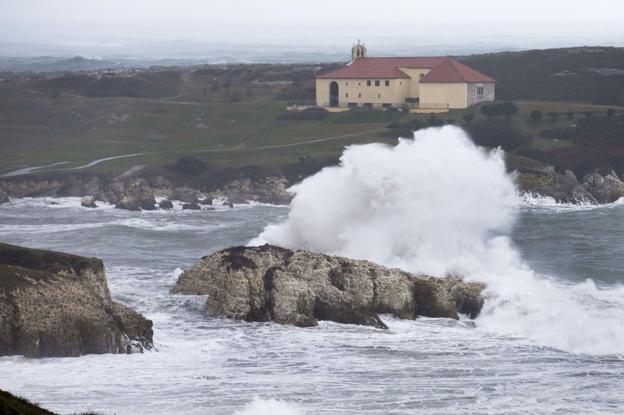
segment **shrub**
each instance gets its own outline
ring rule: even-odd
[[[504,103],[499,103],[484,105],[481,109],[482,114],[489,118],[493,118],[504,117],[509,119],[518,112],[518,107],[514,103],[510,102],[502,102]]]
[[[466,114],[462,116],[462,117],[466,124],[469,124],[474,120],[475,116],[474,114]]]
[[[191,175],[200,173],[208,169],[207,163],[200,159],[196,157],[190,156],[184,156],[177,161],[172,167],[172,171],[173,170],[179,173]]]
[[[572,120],[575,114],[575,112],[573,111],[569,111],[566,113],[568,120]]]
[[[542,119],[543,115],[542,111],[538,110],[534,110],[530,112],[529,118],[534,122],[538,122]]]
[[[434,115],[431,115],[427,120],[428,125],[431,127],[435,127],[444,125],[444,121],[438,117]]]
[[[507,151],[511,151],[524,146],[528,146],[532,140],[532,136],[524,133],[514,127],[513,123],[489,120],[479,123],[475,123],[468,127],[468,131],[473,141],[478,145],[491,148],[500,147]]]
[[[560,115],[558,112],[549,112],[547,115],[550,117],[553,122],[557,121]]]

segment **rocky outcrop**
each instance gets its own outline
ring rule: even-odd
[[[131,210],[156,210],[156,204],[154,191],[146,180],[142,178],[131,178],[123,181],[115,181],[109,185],[105,192],[98,199],[106,200],[111,203],[115,204],[117,208]]]
[[[174,206],[173,205],[172,201],[171,201],[167,199],[163,199],[159,204],[159,208],[167,210],[169,209],[173,209]]]
[[[193,203],[183,203],[182,208],[184,210],[201,210],[201,206],[196,202],[191,202]]]
[[[211,193],[214,198],[224,198],[233,203],[245,203],[251,201],[255,201],[263,203],[280,204],[288,204],[292,199],[292,195],[287,192],[288,180],[283,177],[267,177],[262,179],[252,180],[248,178],[238,179],[231,182],[217,190]]]
[[[561,203],[595,203],[597,202],[593,195],[583,186],[579,183],[574,173],[568,170],[563,174],[556,172],[554,168],[549,167],[520,172],[516,177],[516,183],[521,191],[527,193],[550,197]]]
[[[9,196],[8,196],[6,192],[4,192],[0,187],[0,205],[6,203],[10,202]]]
[[[209,296],[204,310],[209,315],[252,321],[273,321],[283,324],[291,324],[304,327],[317,325],[317,320],[330,320],[342,323],[366,325],[385,328],[385,324],[378,318],[378,313],[391,313],[403,319],[413,319],[418,316],[458,318],[458,313],[467,314],[474,318],[479,314],[483,303],[481,292],[484,286],[478,283],[467,283],[456,277],[439,278],[423,275],[416,275],[395,269],[389,269],[367,261],[350,259],[266,245],[261,247],[237,247],[224,250],[203,258],[180,276],[170,293]]]
[[[72,356],[95,353],[130,353],[152,348],[152,322],[130,308],[112,300],[110,295],[102,261],[95,258],[88,258],[57,252],[31,249],[0,243],[0,355],[22,354],[29,357]]]
[[[82,207],[93,208],[97,208],[97,205],[93,196],[83,196],[81,200],[81,205]]]
[[[180,201],[184,203],[192,203],[197,202],[199,194],[197,190],[184,186],[173,189],[169,194],[168,198],[172,200],[176,200]]]
[[[582,185],[595,199],[599,203],[610,203],[624,197],[624,183],[612,169],[609,173],[604,176],[597,172],[592,173],[587,175],[583,178]]]

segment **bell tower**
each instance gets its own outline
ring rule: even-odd
[[[359,39],[356,45],[355,43],[352,47],[352,61],[354,61],[358,58],[362,58],[366,56],[367,50],[365,44],[361,43]]]

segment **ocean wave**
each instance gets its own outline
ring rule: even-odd
[[[624,206],[624,197],[610,203],[600,204],[592,203],[588,201],[576,203],[564,203],[556,201],[554,198],[530,193],[519,194],[520,205],[518,207],[528,209],[539,209],[557,211],[578,211],[593,210],[613,208]]]
[[[394,147],[378,144],[351,146],[342,155],[339,166],[325,169],[291,188],[295,195],[287,220],[267,227],[251,244],[273,243],[277,245],[367,260],[417,273],[440,275],[451,273],[487,284],[485,308],[477,321],[477,327],[503,336],[518,337],[530,343],[578,353],[599,354],[621,354],[624,349],[624,302],[621,288],[598,288],[590,282],[574,285],[565,284],[559,280],[537,274],[524,262],[510,237],[518,212],[527,201],[519,198],[511,176],[506,173],[501,151],[486,152],[475,146],[460,128],[444,127],[417,131],[413,140],[402,140]],[[600,209],[623,205],[621,201],[601,207],[581,205],[561,206],[548,199],[527,199],[541,208],[562,209]]]
[[[284,401],[273,399],[263,399],[256,397],[242,409],[233,413],[233,415],[302,415],[303,411],[296,405]]]

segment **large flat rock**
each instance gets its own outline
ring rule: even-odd
[[[316,326],[318,320],[330,320],[342,323],[358,324],[386,328],[385,324],[378,318],[378,313],[391,313],[400,318],[413,319],[418,316],[458,318],[458,313],[467,314],[474,318],[480,312],[483,302],[481,294],[483,284],[465,282],[456,277],[437,278],[432,276],[411,274],[397,269],[389,269],[367,261],[350,259],[266,245],[259,247],[233,247],[205,257],[180,276],[171,293],[208,296],[205,310],[208,315],[251,321],[272,321],[300,326]]]

